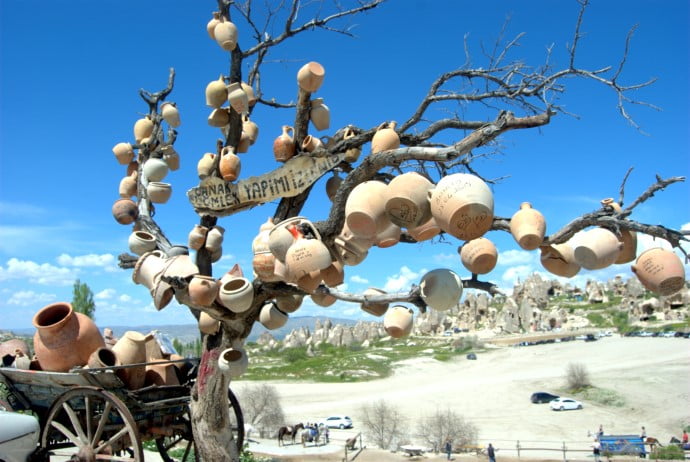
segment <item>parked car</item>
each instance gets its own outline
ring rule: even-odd
[[[534,392],[530,397],[530,401],[533,403],[548,403],[555,399],[560,398],[558,397],[560,396],[545,392]]]
[[[0,410],[0,460],[8,462],[23,462],[28,461],[32,453],[37,450],[40,430],[38,421],[34,416]]]
[[[331,416],[327,418],[324,422],[327,427],[332,428],[340,428],[338,429],[352,428],[353,424],[351,418],[347,416],[338,415],[336,416]]]
[[[477,358],[476,354],[474,353],[469,353],[466,355],[466,359],[471,360],[476,360]]]
[[[593,334],[587,334],[584,340],[584,341],[589,342],[593,341],[597,341],[599,339]]]
[[[568,410],[583,409],[582,403],[574,399],[566,398],[559,397],[559,398],[553,400],[549,403],[552,410],[557,410],[559,411]]]

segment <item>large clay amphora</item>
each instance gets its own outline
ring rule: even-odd
[[[420,283],[420,295],[427,305],[433,309],[439,311],[445,311],[457,305],[462,294],[463,290],[462,282],[458,275],[449,269],[435,269],[425,274]]]
[[[461,261],[464,267],[474,274],[486,274],[492,271],[496,266],[498,255],[497,249],[494,243],[490,240],[484,237],[480,237],[466,242],[458,249],[460,254]]]
[[[672,251],[661,248],[653,248],[645,251],[638,257],[635,265],[632,265],[631,269],[643,285],[647,289],[661,296],[669,296],[681,290],[685,285],[685,271],[681,259]]]
[[[355,234],[367,238],[373,238],[377,231],[381,219],[388,219],[385,215],[385,207],[384,196],[386,188],[386,184],[379,181],[366,181],[357,185],[350,193],[347,199],[345,210],[347,227]]]
[[[413,326],[413,313],[412,309],[399,305],[390,308],[386,313],[384,317],[384,328],[389,335],[394,338],[401,338],[410,334]]]
[[[510,230],[515,240],[523,250],[534,250],[538,248],[543,241],[546,229],[546,224],[544,216],[538,211],[532,208],[530,202],[523,202],[520,207],[520,210],[513,215],[510,221]]]
[[[136,331],[127,331],[117,342],[112,349],[121,365],[126,365],[146,363],[146,342],[154,336],[150,333],[146,335]],[[129,389],[134,390],[140,388],[144,385],[146,369],[144,364],[140,366],[118,369],[116,373]]]
[[[74,311],[71,304],[66,302],[60,302],[43,307],[34,315],[32,322],[37,331],[33,337],[35,354],[44,371],[67,372],[73,367],[86,365],[91,354],[97,349],[105,346],[104,340],[95,324],[88,316]]]
[[[576,275],[579,271],[581,267],[575,260],[574,251],[569,243],[564,243],[541,247],[541,255],[540,260],[543,267],[548,271],[558,276],[570,278]]]
[[[433,183],[417,172],[409,172],[396,176],[387,186],[385,192],[385,210],[387,215],[391,222],[401,227],[409,228],[417,226],[425,222],[431,218],[431,212],[428,195],[428,191],[433,188]]]
[[[577,244],[574,249],[574,256],[577,263],[584,268],[590,270],[603,269],[615,263],[619,256],[622,244],[614,233],[604,228],[594,228],[580,234],[576,239]]]
[[[431,211],[439,227],[444,231],[461,240],[471,240],[480,237],[491,228],[493,221],[494,202],[491,190],[483,180],[473,174],[457,173],[443,177],[430,193]]]

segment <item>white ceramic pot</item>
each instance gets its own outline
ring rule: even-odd
[[[167,202],[171,196],[172,192],[171,184],[162,182],[152,181],[147,184],[147,192],[149,199],[152,203],[158,203],[162,204]]]
[[[217,298],[220,303],[231,311],[237,313],[241,313],[246,311],[251,308],[254,297],[254,289],[251,281],[243,277],[237,277],[229,280],[223,283],[219,290]]]
[[[143,170],[145,175],[148,182],[160,182],[167,174],[169,169],[165,161],[161,159],[155,158],[150,158],[144,163]]]
[[[458,275],[449,269],[435,269],[425,274],[420,283],[420,295],[427,305],[437,311],[445,311],[457,305],[462,294],[463,290],[462,282]]]
[[[222,373],[231,378],[237,378],[244,374],[248,367],[248,357],[245,350],[241,348],[228,348],[221,352],[218,361],[218,366]]]
[[[138,255],[142,255],[147,252],[154,250],[156,247],[156,241],[155,236],[147,232],[143,231],[135,231],[131,233],[128,239],[128,244],[130,251]]]

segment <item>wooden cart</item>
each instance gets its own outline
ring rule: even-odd
[[[195,379],[194,374],[182,385],[168,386],[150,386],[136,390],[128,390],[115,372],[120,368],[147,365],[145,364],[110,367],[98,369],[74,369],[67,373],[49,372],[0,367],[0,382],[4,383],[8,392],[5,400],[13,411],[32,411],[38,418],[41,430],[40,447],[37,451],[37,459],[49,460],[51,455],[70,457],[77,455],[83,460],[144,461],[143,442],[153,441],[164,462],[180,461],[197,461],[190,418],[190,391]],[[241,452],[244,438],[244,421],[239,403],[232,391],[228,388],[229,414],[236,443]]]

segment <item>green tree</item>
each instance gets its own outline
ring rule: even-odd
[[[93,293],[87,284],[81,282],[78,278],[73,285],[73,293],[72,306],[75,311],[83,314],[95,320],[95,303],[93,299]]]

